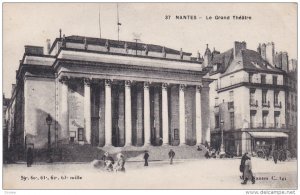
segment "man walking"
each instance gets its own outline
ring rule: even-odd
[[[247,159],[247,152],[245,153],[244,154],[241,159],[240,169],[240,173],[241,171],[242,173],[241,179],[244,180],[244,176],[245,162]]]
[[[278,156],[278,152],[275,148],[273,151],[273,159],[275,164],[277,164]]]
[[[173,164],[173,159],[175,155],[175,153],[171,148],[169,152],[168,155],[169,153],[170,164]]]
[[[144,158],[145,161],[144,166],[148,166],[148,161],[149,155],[147,151],[145,151]]]

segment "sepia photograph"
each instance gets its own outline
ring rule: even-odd
[[[294,194],[298,188],[297,93],[297,45],[297,31],[298,3],[107,3],[7,3],[2,3],[2,165],[2,190],[64,190],[138,189],[159,190],[170,189],[225,190],[252,190],[261,194],[266,190],[280,190],[281,194]]]

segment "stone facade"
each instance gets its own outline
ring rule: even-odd
[[[71,144],[88,145],[99,147],[117,147],[132,146],[136,147],[170,145],[174,146],[185,145],[192,146],[206,142],[210,143],[210,128],[208,112],[209,96],[209,84],[212,80],[202,77],[206,74],[206,70],[202,69],[202,61],[193,61],[188,53],[154,45],[138,44],[135,49],[135,43],[71,36],[69,37],[57,38],[50,48],[49,55],[44,55],[39,47],[31,48],[27,46],[26,52],[17,73],[17,80],[24,85],[19,85],[20,97],[24,97],[23,101],[16,96],[17,109],[21,111],[23,120],[19,120],[20,125],[12,131],[23,133],[23,146],[32,145],[36,148],[47,148],[47,139],[48,127],[45,120],[48,114],[54,119],[50,127],[52,147]],[[143,49],[147,47],[147,52]]]
[[[224,131],[223,144],[224,142],[225,151],[234,155],[241,155],[245,152],[251,152],[255,153],[266,148],[265,147],[276,149],[288,148],[294,152],[295,146],[291,147],[290,142],[295,143],[295,141],[291,141],[294,136],[289,136],[291,132],[286,117],[286,102],[290,102],[286,95],[288,93],[286,80],[288,64],[287,63],[287,54],[280,52],[280,60],[279,55],[274,56],[274,43],[260,44],[257,51],[247,49],[245,42],[235,42],[233,48],[223,53],[213,56],[209,65],[211,67],[210,78],[215,79],[210,85],[210,107],[211,127],[213,147],[220,149],[222,139],[220,131]]]

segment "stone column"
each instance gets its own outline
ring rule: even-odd
[[[111,91],[111,80],[105,80],[105,146],[111,146],[112,144],[112,112],[111,107],[112,109]]]
[[[202,143],[202,127],[201,110],[201,91],[202,87],[200,86],[196,86],[195,101],[195,105],[196,109],[195,107],[196,117],[196,144],[198,145]]]
[[[131,101],[131,82],[129,81],[125,81],[125,145],[128,146],[132,145],[132,124]]]
[[[181,84],[180,83],[179,92],[179,123],[180,145],[185,145],[186,143],[185,137],[186,139],[185,132],[185,121],[186,123],[185,116],[185,94],[184,96],[185,85]]]
[[[163,145],[167,145],[169,142],[169,127],[168,110],[168,89],[168,85],[167,83],[163,83],[162,86],[162,128],[163,134],[162,132],[163,141]]]
[[[85,135],[86,143],[89,144],[91,143],[91,94],[90,83],[90,79],[86,78],[84,78],[84,117],[85,131]]]
[[[61,92],[60,113],[61,134],[60,140],[61,139],[65,142],[68,140],[69,136],[69,122],[68,103],[68,79],[66,76],[62,76],[60,80],[61,84]]]
[[[151,139],[150,116],[150,103],[149,86],[149,82],[145,82],[144,85],[144,134],[145,138],[144,145],[151,145]]]

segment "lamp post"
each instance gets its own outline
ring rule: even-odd
[[[224,122],[221,118],[220,124],[221,124],[220,128],[221,126],[221,143],[220,156],[225,154],[224,143],[224,137],[223,132],[224,134],[223,130],[224,132],[223,128]]]
[[[52,122],[52,117],[50,115],[49,113],[46,119],[46,122],[48,126],[48,154],[49,162],[52,162],[51,149],[51,133],[50,129]]]

